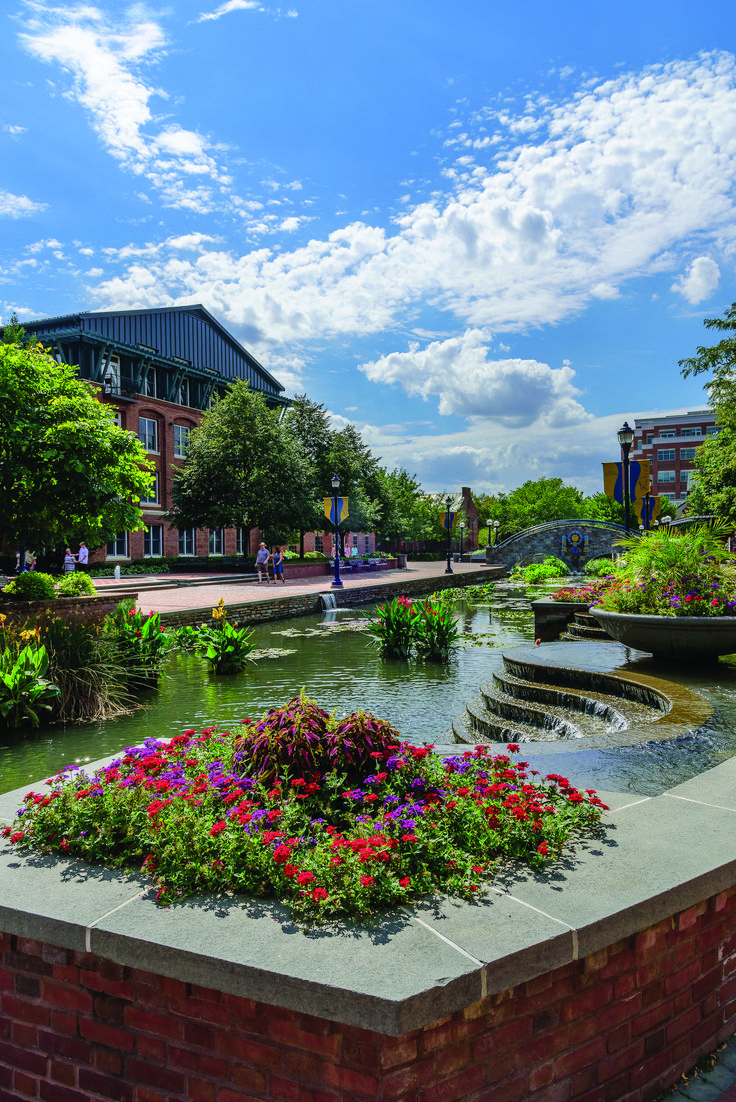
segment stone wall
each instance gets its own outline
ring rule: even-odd
[[[376,584],[351,587],[348,581],[342,589],[332,589],[326,577],[324,592],[334,594],[337,606],[352,606],[371,603],[401,595],[418,596],[440,589],[486,583],[499,577],[499,568],[480,568],[476,573],[447,575],[437,577],[415,579],[408,576],[395,580],[381,579],[380,572],[376,574]],[[245,624],[272,621],[321,611],[320,593],[287,593],[258,601],[236,602],[226,605],[231,622]],[[211,618],[211,604],[199,608],[161,613],[161,622],[167,626],[195,625]]]
[[[455,1013],[398,1037],[342,1023],[113,962],[97,955],[7,934],[0,935],[0,1102],[34,1099],[52,1102],[376,1102],[648,1102],[733,1031],[736,1008],[736,893],[730,888],[592,954],[484,998]]]
[[[549,555],[564,559],[563,548],[563,537],[574,531],[582,534],[588,539],[588,552],[580,557],[581,563],[610,555],[620,550],[613,545],[626,534],[622,526],[574,520],[566,520],[538,526],[524,531],[487,550],[487,562],[492,563],[502,563],[510,569],[519,564],[525,565],[533,561],[541,561]]]
[[[49,615],[62,619],[70,623],[99,623],[109,614],[113,612],[122,599],[132,599],[137,601],[138,592],[134,591],[123,595],[101,595],[95,596],[61,597],[48,601],[15,601],[8,599],[0,601],[0,610],[7,618],[10,623],[23,623],[29,620],[35,623],[43,622]]]

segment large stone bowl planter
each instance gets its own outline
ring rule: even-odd
[[[716,659],[719,655],[736,653],[736,617],[672,617],[623,613],[601,610],[593,606],[589,612],[607,633],[616,640],[628,646],[651,653],[656,656],[697,662]]]

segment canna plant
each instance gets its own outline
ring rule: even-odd
[[[379,647],[382,657],[398,658],[408,660],[411,656],[419,614],[409,599],[404,596],[399,596],[387,604],[376,608],[376,619],[370,621],[369,633]]]
[[[235,627],[228,621],[224,598],[220,598],[217,606],[212,609],[213,626],[203,624],[197,629],[190,629],[185,638],[191,647],[207,661],[210,671],[216,674],[234,674],[245,668],[255,645],[252,641],[253,632]]]
[[[458,637],[458,630],[452,605],[444,600],[436,601],[429,599],[419,608],[415,630],[415,644],[418,655],[429,662],[447,662]]]
[[[45,648],[39,641],[39,628],[21,631],[17,638],[4,627],[5,615],[0,620],[3,626],[0,654],[0,725],[16,728],[28,723],[37,728],[40,722],[40,711],[50,711],[59,693],[59,689],[48,680],[49,658]]]

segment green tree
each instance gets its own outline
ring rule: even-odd
[[[174,504],[167,518],[178,528],[235,526],[259,527],[269,541],[283,542],[309,507],[313,489],[312,469],[301,445],[288,430],[278,411],[268,408],[264,395],[250,389],[246,381],[236,380],[226,395],[207,412],[200,427],[193,431],[187,459],[174,476]]]
[[[293,528],[299,535],[300,557],[304,557],[304,536],[307,531],[322,531],[325,525],[324,499],[331,491],[330,451],[333,433],[328,413],[323,406],[309,399],[305,393],[295,396],[284,416],[284,425],[287,431],[300,445],[309,466],[309,475],[304,484],[300,512],[294,511]]]
[[[37,343],[26,348],[0,343],[0,535],[10,543],[30,547],[52,547],[78,536],[95,547],[119,531],[142,528],[142,515],[137,501],[151,483],[151,464],[137,439],[115,425],[110,409],[98,401],[90,385],[76,378],[74,366],[61,365]]]
[[[499,538],[504,539],[526,528],[554,520],[575,519],[585,515],[583,492],[566,484],[559,478],[543,478],[528,481],[508,494],[498,494],[495,506],[489,510],[488,517],[500,520]]]
[[[26,343],[26,333],[18,318],[16,313],[13,313],[8,321],[0,330],[0,338],[4,344],[15,344],[22,345]]]
[[[683,377],[710,374],[710,379],[704,384],[721,430],[717,435],[707,438],[696,451],[695,468],[699,473],[688,495],[688,513],[702,515],[714,514],[736,525],[736,302],[724,312],[723,318],[704,318],[704,327],[725,335],[714,346],[698,346],[695,356],[678,361]]]

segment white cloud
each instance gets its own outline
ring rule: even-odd
[[[709,298],[718,287],[720,279],[720,270],[717,264],[709,257],[701,256],[693,260],[686,274],[682,275],[672,286],[672,290],[680,294],[690,303],[695,305]]]
[[[350,223],[322,239],[279,253],[259,248],[245,255],[215,250],[187,264],[161,261],[154,271],[159,297],[186,301],[193,295],[210,301],[230,324],[253,329],[272,344],[382,331],[397,324],[415,304],[428,301],[464,326],[507,332],[561,321],[583,311],[594,299],[617,297],[626,281],[673,267],[696,235],[728,250],[736,237],[734,182],[736,163],[736,70],[732,56],[719,54],[621,76],[560,103],[536,107],[542,125],[499,154],[489,153],[480,175],[458,176],[452,190],[404,211],[391,230],[361,222]],[[100,288],[100,301],[138,306],[142,292],[135,269]],[[253,231],[271,234],[276,226],[265,217]]]
[[[47,204],[34,201],[30,199],[25,195],[21,196],[15,195],[9,192],[0,190],[0,217],[7,217],[16,219],[29,216],[39,212],[45,209]]]
[[[16,137],[25,132],[26,128],[22,126],[13,124],[6,124],[3,126],[3,130],[11,135],[11,136]]]
[[[256,0],[226,0],[226,2],[213,11],[201,13],[195,22],[212,21],[216,20],[227,14],[237,11],[244,10],[263,10],[261,4]]]
[[[425,398],[431,395],[439,395],[439,412],[471,418],[483,417],[510,426],[525,427],[542,420],[549,425],[562,426],[579,422],[589,417],[576,399],[579,392],[573,385],[574,371],[566,364],[556,369],[534,360],[509,359],[495,360],[488,358],[489,333],[475,328],[449,340],[433,342],[423,349],[414,343],[407,352],[390,354],[360,368],[371,381],[401,385],[408,394]]]

